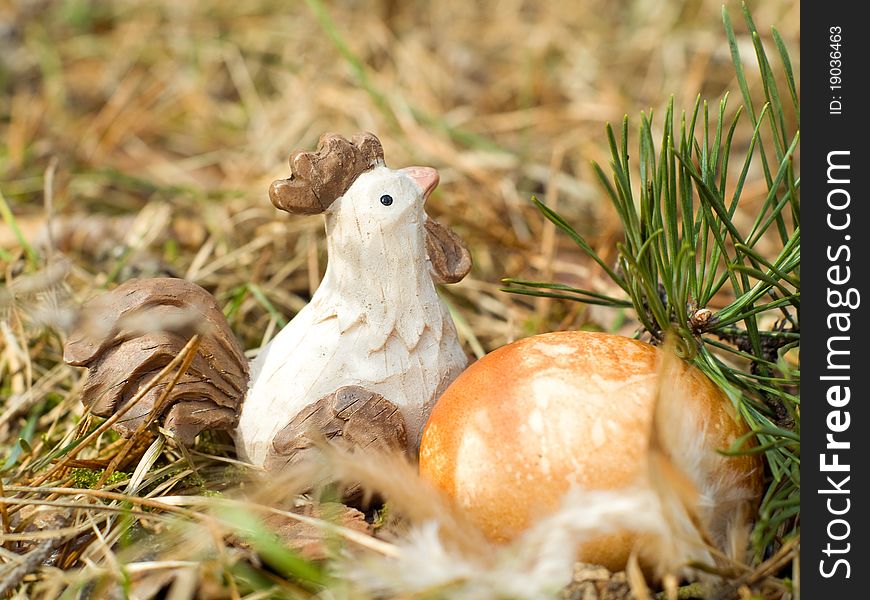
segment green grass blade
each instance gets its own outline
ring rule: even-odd
[[[251,295],[263,306],[279,326],[283,328],[287,325],[287,320],[275,307],[260,287],[253,283],[248,283],[246,286]]]
[[[1,191],[0,192],[0,217],[7,225],[13,233],[16,239],[24,251],[31,268],[38,268],[40,260],[39,255],[23,234],[11,209]]]
[[[301,557],[298,553],[280,543],[276,535],[271,532],[253,515],[244,511],[240,508],[231,508],[227,507],[219,511],[222,520],[232,526],[240,536],[246,539],[267,564],[286,577],[319,587],[327,584],[327,577],[322,568],[318,565]]]
[[[367,93],[376,106],[382,113],[394,129],[399,129],[398,121],[384,94],[371,82],[364,64],[356,55],[347,43],[328,11],[322,0],[304,0],[314,15],[320,27],[331,41],[351,70],[359,84]]]

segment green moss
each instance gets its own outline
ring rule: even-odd
[[[95,489],[97,486],[105,471],[86,468],[73,468],[70,474],[73,480],[75,487],[82,488]],[[131,474],[120,471],[114,471],[108,478],[105,485],[108,486],[127,480]]]
[[[374,531],[378,531],[386,525],[391,517],[390,512],[391,512],[389,503],[385,502],[381,508],[376,511],[373,519],[372,526]]]

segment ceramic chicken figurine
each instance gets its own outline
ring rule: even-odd
[[[291,178],[273,182],[268,194],[276,207],[294,214],[325,214],[329,260],[323,281],[307,306],[248,364],[216,301],[198,285],[179,279],[132,280],[88,304],[80,324],[67,341],[64,357],[69,364],[90,369],[82,399],[95,415],[108,416],[123,406],[182,349],[192,333],[199,332],[201,341],[194,360],[159,409],[164,425],[188,444],[203,429],[232,429],[239,455],[254,464],[276,469],[297,458],[312,442],[311,431],[358,446],[381,445],[416,452],[424,426],[436,399],[467,365],[450,315],[437,296],[435,284],[461,281],[471,268],[470,255],[456,234],[426,216],[424,203],[438,182],[438,171],[423,166],[394,170],[385,166],[381,144],[373,134],[363,133],[348,140],[336,134],[322,135],[316,152],[296,152],[290,158]],[[115,426],[128,435],[147,419],[166,388],[166,381],[149,391]]]

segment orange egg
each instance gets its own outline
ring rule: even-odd
[[[530,337],[495,350],[467,368],[439,399],[424,430],[420,450],[420,473],[464,509],[491,540],[501,542],[513,540],[537,520],[557,510],[564,493],[572,486],[590,490],[615,490],[644,482],[648,467],[647,455],[655,406],[659,360],[663,352],[651,345],[621,336],[587,332],[557,332]],[[719,388],[698,370],[678,360],[675,380],[663,382],[665,394],[671,386],[681,386],[680,398],[697,423],[697,433],[708,450],[726,448],[747,429],[735,419],[732,404]],[[687,473],[697,486],[716,495],[718,481],[746,487],[747,496],[757,497],[761,481],[761,465],[758,457],[721,458],[713,451],[714,460],[701,461],[700,472]],[[617,569],[623,568],[636,538],[631,532],[604,536],[584,545],[579,559]],[[724,491],[721,506],[714,496],[711,523],[727,518],[735,506],[725,504]],[[690,440],[686,440],[686,452],[694,451]]]

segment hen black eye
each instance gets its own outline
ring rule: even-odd
[[[382,205],[386,206],[390,206],[393,202],[393,198],[389,195],[384,195],[380,196],[380,201]]]

